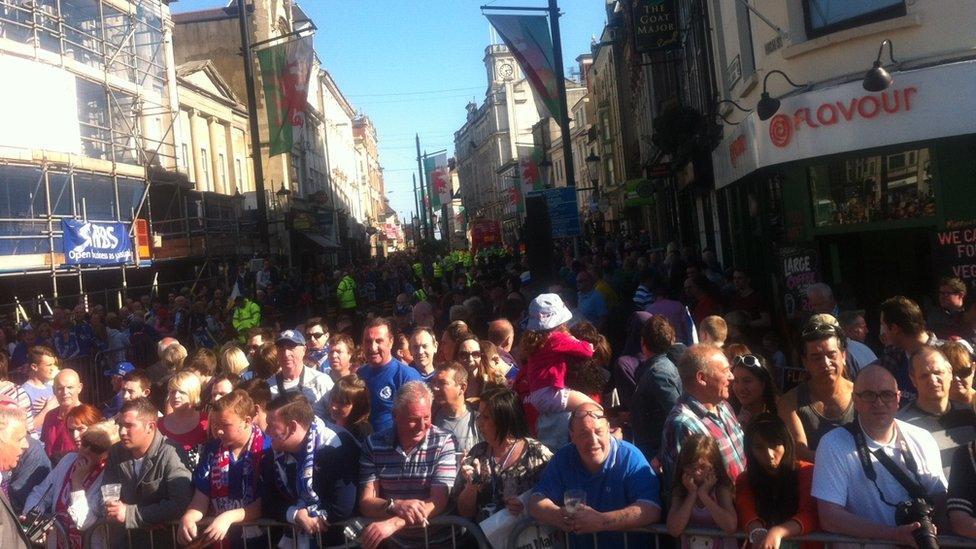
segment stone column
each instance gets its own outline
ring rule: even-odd
[[[189,122],[190,148],[190,156],[193,166],[193,179],[196,189],[201,191],[206,189],[206,182],[203,176],[204,172],[203,164],[204,160],[200,150],[204,144],[196,127],[196,122],[199,115],[196,109],[189,109],[189,114],[188,118]]]
[[[217,144],[218,144],[218,131],[221,123],[214,116],[207,116],[210,144],[210,150],[211,174],[214,192],[221,194],[225,194],[224,183],[221,178],[221,169]]]
[[[236,159],[235,151],[233,126],[231,122],[224,123],[225,137],[225,145],[227,170],[228,178],[227,185],[225,192],[230,195],[236,194],[238,190],[244,193],[244,188],[238,189],[235,157]],[[241,181],[242,179],[241,187],[245,186],[242,174]]]

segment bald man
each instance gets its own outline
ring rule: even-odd
[[[515,336],[514,327],[508,319],[500,318],[490,322],[488,328],[488,337],[491,342],[495,344],[498,349],[499,355],[504,363],[507,364],[509,369],[506,375],[507,379],[514,380],[518,373],[519,365],[511,353],[514,343]]]
[[[849,426],[835,428],[822,438],[817,449],[812,494],[818,501],[820,523],[824,530],[853,537],[887,541],[898,545],[915,546],[912,532],[920,527],[919,523],[897,526],[895,519],[895,508],[881,499],[880,490],[887,502],[896,503],[911,500],[910,494],[872,454],[881,450],[919,484],[931,505],[940,505],[945,496],[946,485],[939,448],[931,434],[918,427],[895,419],[901,397],[896,380],[889,371],[879,365],[870,365],[859,373],[854,385],[854,405],[858,418]],[[871,454],[870,461],[876,477],[876,483],[869,480],[859,459],[855,437]]]
[[[612,437],[603,408],[593,402],[581,404],[572,412],[569,423],[571,443],[562,447],[554,454],[533,491],[529,504],[529,513],[538,521],[573,534],[571,542],[573,546],[591,546],[592,534],[596,534],[596,541],[602,547],[621,547],[625,545],[624,535],[632,547],[649,546],[650,540],[646,534],[625,534],[613,531],[636,529],[658,521],[661,515],[658,478],[641,451],[631,444]],[[563,495],[572,488],[586,493],[585,503],[577,505],[574,509],[568,508]]]
[[[71,369],[62,369],[54,379],[53,388],[59,406],[46,415],[41,431],[41,440],[53,466],[66,453],[77,450],[77,446],[74,438],[68,427],[65,416],[72,409],[81,404],[79,397],[83,387],[77,372]]]

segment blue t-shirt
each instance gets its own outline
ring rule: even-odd
[[[608,315],[608,309],[602,294],[594,289],[588,292],[578,294],[577,311],[588,321],[592,323],[597,323]]]
[[[404,364],[393,357],[390,362],[380,367],[364,364],[357,370],[357,374],[363,379],[370,395],[370,422],[375,433],[393,427],[392,411],[393,401],[398,390],[402,385],[410,381],[423,381],[421,375],[413,368]]]
[[[640,501],[649,502],[661,508],[659,480],[642,453],[630,443],[611,438],[609,454],[601,470],[592,475],[583,466],[577,448],[570,443],[557,451],[547,466],[533,492],[548,498],[557,505],[562,506],[564,492],[569,489],[583,489],[586,494],[586,505],[600,512],[619,510]],[[617,532],[603,532],[596,535],[599,547],[624,547],[624,534]],[[650,534],[626,534],[629,547],[651,547]],[[576,548],[594,548],[594,540],[592,535],[579,536],[570,534],[570,546]]]

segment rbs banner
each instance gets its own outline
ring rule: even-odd
[[[132,243],[125,223],[98,223],[64,219],[62,223],[63,237],[63,250],[67,265],[113,265],[132,262],[134,257]]]

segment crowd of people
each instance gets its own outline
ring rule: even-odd
[[[976,537],[976,430],[973,339],[976,332],[962,281],[941,279],[928,311],[909,297],[895,296],[879,304],[880,326],[869,331],[864,310],[842,309],[825,283],[806,288],[807,317],[783,323],[743,269],[724,269],[708,250],[699,257],[675,246],[657,252],[626,238],[565,261],[552,280],[535,280],[512,255],[494,254],[465,261],[430,261],[402,255],[326,276],[309,272],[289,282],[269,261],[255,273],[242,272],[228,288],[187,288],[167,298],[129,299],[120,311],[55,309],[50,317],[6,327],[0,353],[0,466],[5,513],[0,510],[0,541],[22,548],[45,537],[33,525],[38,515],[53,518],[65,534],[44,539],[49,547],[109,546],[237,546],[265,532],[248,525],[261,517],[294,526],[275,531],[283,543],[305,547],[338,544],[353,536],[363,547],[464,545],[432,518],[451,514],[505,531],[522,515],[568,535],[573,547],[649,546],[651,539],[641,528],[660,523],[682,548],[733,548],[734,537],[691,535],[689,528],[713,528],[763,549],[797,545],[793,538],[822,530],[885,545],[936,547],[940,533]],[[109,379],[109,394],[84,390],[95,375]]]

